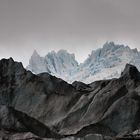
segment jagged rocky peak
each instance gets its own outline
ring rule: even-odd
[[[32,55],[33,57],[38,56],[40,56],[36,50],[34,50]]]
[[[29,61],[29,65],[27,67],[28,70],[32,71],[32,72],[37,74],[42,72],[46,72],[46,68],[45,63],[43,57],[40,56],[36,50],[35,49]]]
[[[121,73],[121,77],[125,77],[129,78],[127,77],[134,79],[139,79],[140,78],[140,74],[137,68],[135,68],[137,67],[130,64],[126,64],[126,65],[123,72]]]
[[[112,41],[108,42],[108,40],[103,46],[103,48],[109,49],[113,48],[111,49],[116,49],[122,47],[127,47],[128,49],[128,46],[127,46],[116,44]]]
[[[66,50],[59,50],[58,52],[52,51],[50,52],[44,57],[39,56],[37,52],[35,50],[34,52],[30,59],[29,64],[27,67],[27,69],[32,71],[33,73],[37,74],[43,72],[47,72],[51,74],[61,78],[65,80],[66,80],[68,76],[69,77],[73,70],[74,70],[78,67],[78,63],[75,59],[75,55],[73,54],[68,53]]]
[[[32,55],[29,61],[30,65],[31,64],[40,59],[41,59],[41,58],[37,51],[35,50],[34,50]]]
[[[73,69],[71,68],[79,66],[78,65],[78,63],[75,59],[75,55],[73,54],[68,53],[66,50],[60,50],[57,52],[53,51],[47,54],[45,58],[46,60],[50,59],[50,62],[52,60],[53,61],[55,66],[56,66],[60,65],[61,67],[61,65],[67,69],[68,69],[69,66],[69,69]]]
[[[113,43],[115,42],[106,42],[102,47],[97,49],[98,50],[93,50],[86,60],[82,64],[78,65],[78,63],[75,59],[75,58],[74,54],[70,54],[65,50],[60,50],[57,52],[53,51],[48,53],[45,57],[40,57],[37,52],[33,52],[35,57],[31,57],[29,64],[30,65],[26,68],[37,74],[43,72],[47,72],[68,82],[71,83],[75,81],[80,81],[86,83],[90,83],[97,80],[108,79],[114,78],[118,78],[121,74],[124,68],[127,63],[134,65],[140,70],[140,51],[139,53],[137,49],[132,49],[126,45],[118,44]]]
[[[93,51],[85,61],[80,67],[78,72],[76,73],[74,77],[76,80],[88,83],[98,80],[106,79],[117,78],[120,76],[122,71],[127,63],[130,63],[137,66],[139,69],[140,67],[140,55],[137,49],[130,49],[128,46],[116,44],[113,42],[106,42],[103,46],[103,47]]]
[[[126,52],[130,50],[131,50],[128,46],[116,44],[113,42],[106,42],[103,46],[103,47],[96,50],[92,51],[91,55],[88,56],[90,57],[94,57],[92,56],[101,57],[109,57],[106,55],[112,55],[114,52],[114,58],[116,54],[117,55],[122,52],[119,51],[126,51]]]
[[[67,50],[64,50],[62,49],[57,52],[57,53],[59,56],[68,55],[74,58],[75,60],[75,55],[73,54],[68,53]]]
[[[0,72],[2,76],[4,73],[10,74],[14,73],[19,74],[21,74],[25,72],[25,70],[21,62],[16,62],[12,59],[14,58],[11,58],[7,59],[2,59],[0,62]]]

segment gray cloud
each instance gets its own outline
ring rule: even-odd
[[[16,60],[21,61],[26,65],[31,54],[35,48],[40,54],[45,55],[49,51],[54,50],[65,49],[76,54],[76,57],[80,62],[84,60],[90,52],[92,50],[102,46],[106,41],[114,41],[117,43],[126,44],[133,48],[140,48],[140,42],[139,38],[140,34],[140,0],[0,0],[0,58],[4,57],[8,57],[12,56]]]

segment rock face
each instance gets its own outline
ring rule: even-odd
[[[118,45],[113,42],[108,42],[103,45],[103,47],[93,51],[91,53],[85,61],[79,65],[75,59],[74,54],[70,54],[67,52],[63,50],[58,51],[58,53],[57,53],[53,51],[49,53],[44,57],[40,57],[38,53],[35,50],[34,52],[30,59],[28,68],[27,69],[32,71],[33,73],[37,74],[43,72],[47,72],[50,74],[65,80],[66,81],[70,83],[74,82],[75,81],[80,81],[86,83],[90,83],[94,81],[99,80],[115,78],[119,78],[126,64],[129,63],[135,65],[140,71],[140,52],[137,51],[137,49],[131,49],[127,46],[122,45]]]
[[[39,137],[55,139],[68,139],[68,140],[72,139],[76,140],[77,139],[84,139],[88,140],[93,139],[88,137],[95,137],[102,140],[101,136],[111,136],[113,137],[132,132],[140,127],[140,74],[136,67],[132,65],[128,64],[126,66],[120,77],[121,78],[116,79],[97,81],[89,84],[85,84],[80,82],[74,82],[73,84],[69,84],[66,82],[47,73],[43,73],[36,75],[32,74],[30,71],[26,71],[23,67],[21,63],[16,62],[15,63],[12,58],[9,59],[2,59],[0,62],[0,126],[1,132],[3,136],[9,135],[9,139],[17,135],[22,139],[26,136]],[[101,134],[98,138],[96,134]],[[38,137],[33,139],[39,139]]]
[[[0,140],[58,140],[60,139],[50,138],[52,139],[46,138],[41,138],[33,134],[28,132],[29,133],[10,133],[6,131],[0,131]],[[98,134],[92,134],[90,135],[86,135],[85,137],[81,138],[71,136],[71,137],[63,138],[60,140],[112,140],[108,138],[110,137],[105,137],[105,139],[102,135]]]

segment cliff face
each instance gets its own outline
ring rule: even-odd
[[[94,82],[90,84],[86,84],[79,82],[74,82],[73,84],[69,84],[61,79],[57,78],[46,73],[35,75],[30,72],[24,69],[21,63],[15,62],[11,59],[2,59],[0,62],[0,127],[2,131],[2,135],[8,132],[7,137],[15,137],[13,135],[20,135],[21,138],[26,135],[31,136],[37,136],[49,138],[57,138],[57,139],[68,136],[75,137],[82,137],[86,139],[90,134],[95,137],[95,134],[101,134],[107,136],[116,136],[126,134],[131,132],[134,130],[139,129],[140,119],[140,74],[135,66],[127,64],[120,78],[116,79],[99,81]]]

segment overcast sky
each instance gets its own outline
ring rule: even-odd
[[[113,41],[117,43],[128,45],[132,48],[138,48],[140,51],[140,0],[0,0],[0,58],[6,57],[7,58],[11,56],[16,60],[23,62],[24,66],[26,66],[31,55],[35,48],[43,57],[49,51],[54,50],[65,49],[75,54],[78,61],[81,62],[86,58],[91,51],[102,46],[106,41]]]

